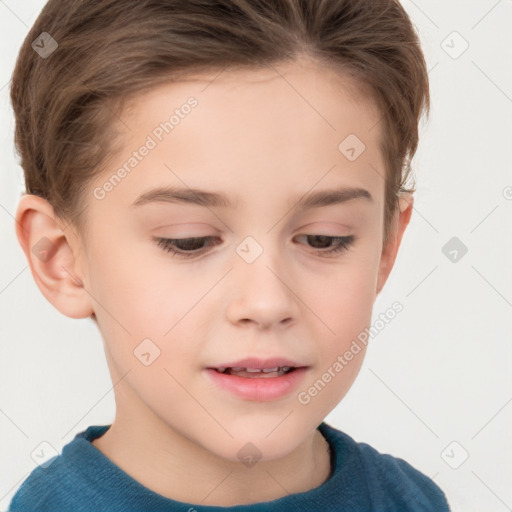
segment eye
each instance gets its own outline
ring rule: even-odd
[[[154,239],[161,248],[167,252],[181,257],[188,258],[193,257],[206,251],[209,246],[217,245],[217,243],[211,244],[219,237],[211,236],[199,237],[176,239],[163,238],[155,237]],[[352,245],[355,239],[354,235],[346,236],[308,235],[299,235],[299,237],[306,237],[308,242],[313,244],[314,248],[322,255],[328,255],[345,251]]]
[[[203,244],[205,242],[210,242],[219,237],[207,236],[205,237],[200,237],[177,239],[160,238],[156,237],[155,239],[158,245],[167,252],[175,254],[184,257],[192,257],[204,252],[205,250]]]
[[[344,236],[311,235],[299,235],[299,237],[306,237],[308,242],[309,243],[313,243],[315,249],[322,255],[328,255],[345,251],[349,249],[353,244],[355,240],[354,235]],[[325,247],[329,247],[326,250]]]

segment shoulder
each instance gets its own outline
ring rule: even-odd
[[[72,510],[76,512],[88,512],[99,505],[95,491],[73,472],[72,468],[66,462],[61,454],[47,461],[45,467],[39,466],[32,470],[11,499],[7,512],[62,512]]]
[[[9,505],[8,512],[16,512],[33,511],[44,512],[48,511],[55,512],[70,510],[77,512],[85,512],[97,503],[96,491],[84,476],[85,466],[90,467],[90,461],[83,447],[85,443],[82,438],[93,429],[99,427],[90,427],[87,431],[77,435],[73,441],[64,446],[63,452],[46,461],[32,470],[15,493]],[[100,470],[99,466],[93,466],[92,470]]]
[[[403,503],[407,510],[441,512],[450,511],[444,492],[427,476],[402,459],[388,454],[382,454],[366,443],[358,443],[362,462],[364,464],[369,483],[374,489],[379,489],[382,493],[384,501],[390,501],[394,503]]]
[[[8,512],[13,511],[19,512],[33,510],[47,510],[51,503],[51,493],[58,489],[60,485],[59,481],[64,476],[60,470],[61,462],[61,455],[52,458],[45,462],[45,466],[38,466],[28,475],[14,495],[9,505]]]
[[[372,510],[390,512],[394,511],[435,512],[450,512],[449,506],[444,492],[427,476],[402,459],[391,455],[381,453],[367,443],[356,441],[345,433],[329,426],[332,438],[337,440],[341,448],[350,452],[353,460],[357,460],[366,482],[367,490],[373,505]]]

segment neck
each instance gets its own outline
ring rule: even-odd
[[[251,467],[222,458],[191,441],[166,425],[153,424],[147,421],[129,422],[116,418],[109,430],[102,436],[93,441],[93,445],[127,474],[152,491],[170,499],[187,503],[215,506],[233,506],[273,500],[292,494],[308,491],[319,486],[328,479],[331,471],[329,445],[318,429],[287,456],[277,459],[258,462]]]

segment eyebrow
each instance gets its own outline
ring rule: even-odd
[[[190,188],[161,187],[149,190],[141,195],[133,202],[132,207],[137,207],[151,203],[159,202],[172,203],[183,203],[215,208],[227,208],[236,209],[239,204],[238,198],[235,202],[222,193]],[[337,187],[339,188],[321,190],[306,194],[292,202],[289,206],[302,210],[316,208],[345,203],[355,199],[364,199],[369,202],[373,202],[373,198],[369,191],[363,188],[351,187]]]

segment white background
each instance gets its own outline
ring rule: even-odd
[[[432,105],[430,121],[421,123],[420,146],[413,162],[418,189],[413,216],[388,283],[375,304],[374,319],[398,299],[405,309],[372,340],[361,373],[345,399],[325,421],[383,452],[403,458],[430,477],[444,490],[454,512],[501,512],[512,508],[512,338],[510,334],[512,303],[512,0],[447,1],[403,0],[403,4],[420,33],[429,71]],[[59,450],[89,425],[111,424],[115,409],[114,397],[99,333],[92,321],[65,318],[42,296],[33,279],[15,235],[13,216],[23,187],[22,173],[13,145],[14,121],[9,100],[9,82],[19,47],[42,8],[44,1],[0,1],[0,33],[2,53],[0,76],[1,141],[0,214],[0,509],[5,510],[19,485],[36,465],[30,454],[44,440]],[[442,247],[454,236],[467,245],[468,253],[455,263],[442,254]],[[454,32],[466,39],[469,48],[455,59],[463,41]],[[469,458],[457,469],[450,468],[460,463],[466,451]]]

